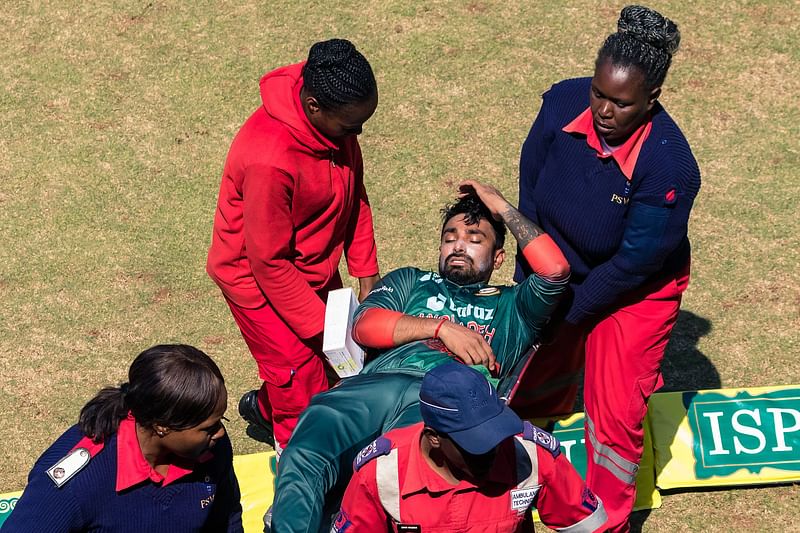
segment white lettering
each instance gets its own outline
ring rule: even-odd
[[[786,446],[785,437],[785,433],[800,431],[800,411],[793,409],[771,408],[767,408],[766,411],[772,413],[773,416],[777,441],[777,446],[773,447],[771,451],[791,451],[792,447]],[[783,413],[791,415],[794,419],[794,425],[787,428],[784,426],[783,417]]]
[[[726,455],[730,453],[729,450],[724,449],[722,442],[721,434],[719,424],[719,419],[723,414],[723,412],[710,412],[706,413],[703,413],[703,416],[709,419],[711,424],[712,436],[714,443],[714,448],[709,453],[709,455]]]
[[[572,447],[579,441],[573,440],[565,441],[560,441],[561,445],[564,449],[564,454],[568,461],[572,462],[571,452]],[[581,444],[585,444],[585,439],[581,438],[580,440]]]
[[[761,426],[760,412],[757,410],[740,410],[735,412],[732,418],[732,427],[735,432],[753,437],[757,439],[759,443],[756,448],[748,448],[742,445],[740,440],[737,436],[733,436],[734,448],[736,455],[743,453],[750,454],[757,454],[764,450],[766,446],[766,439],[763,433],[754,427],[746,426],[739,422],[739,416],[746,415],[752,418],[755,422],[757,426]]]

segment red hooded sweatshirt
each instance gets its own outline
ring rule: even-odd
[[[309,338],[323,332],[324,304],[317,292],[342,286],[337,266],[344,251],[350,275],[361,278],[378,274],[378,268],[371,212],[363,181],[363,162],[356,136],[349,136],[338,144],[326,138],[311,125],[303,111],[300,96],[303,62],[273,70],[260,80],[260,90],[263,104],[244,124],[233,141],[224,168],[206,270],[231,302],[245,308],[259,308],[268,302],[300,338]]]

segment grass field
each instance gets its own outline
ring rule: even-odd
[[[221,365],[230,389],[230,430],[237,453],[258,452],[235,413],[235,399],[257,384],[255,367],[218,290],[203,272],[220,175],[227,148],[238,127],[259,104],[257,79],[270,68],[303,59],[312,42],[337,35],[351,39],[373,64],[380,88],[380,106],[361,137],[383,272],[408,264],[434,266],[439,210],[461,178],[484,178],[515,198],[519,149],[539,106],[539,94],[559,79],[590,74],[596,50],[613,26],[622,3],[470,1],[292,2],[63,1],[5,0],[0,18],[0,174],[0,368],[0,492],[22,488],[32,463],[50,441],[75,421],[80,407],[101,386],[122,381],[132,357],[153,343],[186,342],[209,352]],[[684,38],[660,99],[688,136],[703,173],[703,186],[689,227],[694,249],[693,278],[664,368],[669,389],[800,384],[800,225],[797,214],[800,201],[800,1],[659,1],[651,4],[679,23]],[[673,494],[644,520],[644,531],[799,530],[800,485],[754,489]],[[495,281],[510,280],[511,269],[506,265]]]

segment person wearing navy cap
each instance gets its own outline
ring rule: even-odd
[[[368,531],[423,532],[504,532],[533,531],[530,511],[535,507],[545,525],[562,531],[589,532],[601,529],[607,520],[603,505],[586,486],[574,468],[561,453],[559,441],[548,433],[519,418],[498,396],[494,388],[480,372],[454,360],[434,368],[424,376],[419,394],[422,422],[386,433],[361,451],[354,462],[354,474],[347,488],[338,514],[331,531],[336,533]]]

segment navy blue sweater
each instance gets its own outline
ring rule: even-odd
[[[595,318],[619,301],[622,296],[650,281],[675,273],[686,267],[690,254],[687,227],[689,215],[700,186],[700,173],[688,143],[676,124],[659,103],[652,109],[652,128],[639,154],[630,183],[613,158],[598,158],[596,151],[587,144],[585,136],[563,132],[562,129],[589,106],[590,77],[559,82],[543,95],[542,107],[522,148],[520,167],[520,211],[541,226],[557,243],[571,265],[571,285],[573,296],[566,311],[566,321],[573,323]],[[520,280],[528,265],[521,259],[516,277]]]
[[[117,434],[107,440],[103,449],[80,471],[59,489],[44,472],[66,455],[84,436],[76,425],[57,439],[38,460],[30,473],[28,483],[14,510],[2,527],[2,533],[31,532],[129,532],[133,533],[242,532],[241,509],[238,484],[233,469],[231,443],[226,435],[214,446],[214,457],[209,461],[199,464],[193,472],[163,487],[148,481],[119,493],[115,491],[117,464]]]

